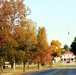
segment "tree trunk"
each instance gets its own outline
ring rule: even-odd
[[[13,68],[13,63],[9,63],[11,64],[11,68]]]
[[[40,69],[40,63],[38,61],[38,69]]]
[[[27,69],[29,69],[29,63],[27,63]]]
[[[1,66],[0,69],[0,75],[1,75],[2,71]]]
[[[22,63],[22,71],[23,69],[23,61]]]
[[[14,59],[13,67],[14,71],[16,68],[15,61]]]
[[[1,74],[3,70],[3,62],[2,64],[3,60],[4,59],[0,58],[0,75],[1,75]]]
[[[32,62],[32,69],[34,69],[34,64]]]
[[[25,72],[26,66],[26,62],[24,60],[23,65],[23,72]]]
[[[0,61],[0,75],[1,75],[2,71],[2,63]]]

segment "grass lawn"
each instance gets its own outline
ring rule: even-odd
[[[67,63],[57,62],[56,64],[52,65],[52,68],[76,68],[76,62],[74,63]]]
[[[40,69],[37,69],[37,64],[36,66],[35,64],[33,69],[31,65],[29,69],[27,69],[27,67],[25,72],[22,71],[21,66],[22,65],[19,65],[17,66],[15,72],[13,69],[9,68],[5,68],[2,73],[1,75],[21,75],[27,73],[25,74],[30,73],[43,70],[48,69],[51,67],[49,66],[48,65],[43,68],[41,66]]]
[[[4,69],[1,75],[22,75],[26,73],[26,74],[29,73],[30,73],[43,70],[51,68],[68,68],[72,67],[76,68],[76,63],[66,63],[68,64],[64,63],[64,64],[61,62],[57,62],[59,63],[56,63],[50,67],[49,65],[45,66],[44,68],[40,67],[40,69],[37,69],[37,65],[34,65],[33,69],[31,65],[30,65],[28,70],[26,67],[26,72],[23,72],[21,68],[21,65],[17,65],[16,68],[15,72],[13,69],[9,68]]]

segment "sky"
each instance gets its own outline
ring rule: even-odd
[[[69,47],[73,41],[75,36],[76,36],[76,0],[25,0],[25,2],[26,6],[27,6],[31,9],[31,13],[27,18],[31,19],[35,22],[40,26],[44,26],[46,29],[47,39],[49,43],[53,40],[59,40],[57,41],[61,42],[62,46],[65,46],[63,45],[68,44]],[[70,34],[67,33],[69,32]]]

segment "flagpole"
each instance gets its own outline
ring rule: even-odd
[[[69,52],[69,33],[70,35],[69,31],[69,27],[67,27],[68,32],[67,33],[68,37],[67,35],[67,40],[68,50]]]

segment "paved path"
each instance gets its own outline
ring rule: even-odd
[[[76,68],[72,69],[51,69],[39,72],[28,74],[23,74],[26,75],[76,75]]]

